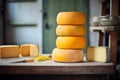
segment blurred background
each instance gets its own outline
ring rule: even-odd
[[[55,42],[57,35],[56,37],[55,30],[57,25],[56,22],[56,17],[59,12],[66,11],[77,11],[84,12],[86,16],[86,19],[87,21],[85,25],[87,33],[86,36],[87,44],[86,48],[89,45],[96,46],[97,44],[97,33],[95,32],[89,32],[89,24],[92,17],[101,15],[100,14],[100,0],[60,0],[0,0],[0,45],[7,44],[7,45],[12,44],[17,44],[17,45],[34,43],[39,45],[39,51],[42,53],[51,53],[53,49],[54,48],[56,47]],[[89,37],[90,36],[92,37]]]

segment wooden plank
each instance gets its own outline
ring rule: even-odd
[[[112,32],[108,33],[110,34],[110,41],[109,39],[110,43],[110,61],[114,63],[115,64],[116,64],[117,54],[117,43],[118,37],[117,36],[117,32]]]
[[[0,74],[31,74],[29,75],[36,74],[48,74],[52,75],[56,74],[60,75],[61,74],[73,75],[74,73],[74,75],[81,74],[114,74],[114,64],[112,63],[107,63],[93,62],[89,62],[85,61],[76,63],[63,63],[55,62],[52,60],[38,62],[34,61],[36,62],[22,63],[11,63],[13,62],[26,59],[30,58],[28,57],[23,57],[21,58],[16,58],[4,59],[0,59]]]
[[[105,12],[103,1],[105,0],[100,0],[100,12],[101,16],[105,15],[105,14],[106,10]]]
[[[99,42],[98,40],[99,44],[98,42],[99,46],[103,46],[103,34],[100,30],[99,32]]]
[[[3,80],[108,80],[107,77],[107,75],[6,75],[8,76],[4,75],[0,75],[0,79]],[[114,80],[116,79],[111,79]]]
[[[118,0],[110,0],[110,15],[114,15],[118,16],[118,2],[119,4]],[[104,4],[104,1],[106,0],[100,0],[101,2],[100,1],[101,4],[100,5],[101,9],[100,9],[102,17],[104,15],[109,15],[107,14],[106,13],[106,8],[105,10],[106,4]]]
[[[56,62],[52,60],[44,61],[36,62],[35,60],[35,62],[21,63],[12,63],[14,62],[24,60],[30,58],[28,57],[23,57],[21,58],[16,58],[4,59],[0,59],[0,66],[57,66],[55,67],[60,66],[80,66],[78,67],[85,66],[113,66],[114,64],[113,63],[109,63],[95,62],[90,62],[86,61],[85,57],[83,61],[84,62],[70,63],[64,63]]]
[[[97,26],[99,27],[95,26],[91,26],[89,29],[91,30],[89,31],[100,31],[104,33],[106,32],[110,32],[115,30],[115,28],[119,29],[119,26],[103,26],[105,27]]]
[[[73,75],[88,74],[114,74],[114,66],[103,66],[105,67],[97,66],[80,66],[82,67],[78,66],[0,66],[0,74],[25,74],[29,75],[38,74],[47,74],[52,75],[57,74],[59,75],[64,74],[71,75],[75,74]]]
[[[109,7],[108,9],[109,1],[110,0],[100,0],[100,12],[101,16],[109,15],[110,11]]]
[[[110,15],[114,15],[118,16],[118,2],[119,4],[118,0],[110,0]]]

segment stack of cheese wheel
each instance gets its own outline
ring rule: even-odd
[[[58,25],[56,29],[56,35],[58,36],[56,40],[56,44],[57,48],[55,48],[52,52],[52,58],[54,61],[61,62],[79,62],[83,60],[83,50],[81,49],[85,48],[86,44],[86,41],[84,37],[86,32],[86,30],[84,26],[86,20],[85,17],[84,13],[80,12],[60,12],[59,14],[58,12],[57,19],[57,23]]]

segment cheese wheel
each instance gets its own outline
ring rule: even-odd
[[[105,62],[109,61],[109,56],[108,49],[105,47],[88,47],[87,50],[87,60],[90,61],[101,62]]]
[[[58,36],[62,36],[60,35],[65,36],[63,35],[68,36],[85,36],[86,31],[84,26],[74,25],[58,25],[56,29],[56,33]]]
[[[54,50],[53,48],[52,54],[52,58],[54,61],[61,62],[78,62],[83,60],[83,51],[81,50],[77,50],[67,49],[63,49],[55,48]]]
[[[24,56],[37,57],[39,53],[38,48],[39,47],[35,44],[23,44],[22,46],[21,44],[20,51],[21,55]]]
[[[56,43],[57,48],[68,49],[80,49],[85,48],[86,44],[86,41],[84,37],[74,37],[68,36],[70,37],[66,36],[59,36],[58,38],[57,36]]]
[[[19,46],[17,45],[2,45],[4,46],[0,46],[0,58],[14,58],[19,57]]]
[[[81,12],[60,12],[59,14],[58,12],[57,19],[57,24],[78,24],[82,25],[85,24],[86,20],[85,18],[85,14]]]

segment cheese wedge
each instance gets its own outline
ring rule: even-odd
[[[53,48],[52,54],[52,58],[54,61],[61,62],[79,62],[83,60],[83,51],[81,50],[65,49],[63,49],[55,48],[54,50]]]
[[[20,50],[21,56],[25,56],[36,57],[39,55],[38,46],[39,45],[33,44],[24,44],[20,46]]]
[[[88,47],[87,50],[87,60],[89,61],[102,62],[108,62],[109,60],[109,52],[107,47]]]
[[[2,45],[4,46],[0,46],[0,58],[14,58],[19,57],[19,46],[17,45]]]

